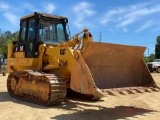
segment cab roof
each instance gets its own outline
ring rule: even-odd
[[[31,14],[21,17],[20,20],[21,20],[32,17],[38,15],[42,17],[45,17],[59,19],[68,19],[66,17],[54,15],[42,13],[38,12],[33,12],[35,13]]]

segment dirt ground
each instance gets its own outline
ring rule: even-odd
[[[160,92],[144,93],[140,93],[127,95],[109,96],[105,97],[101,100],[96,102],[91,102],[79,100],[73,100],[68,99],[61,105],[57,106],[53,106],[47,107],[34,104],[23,101],[10,97],[7,92],[6,85],[6,75],[4,78],[1,74],[0,77],[0,120],[46,120],[50,119],[65,120],[82,120],[80,119],[86,120],[90,119],[91,120],[113,120],[117,119],[136,120],[151,120],[149,119],[155,120],[159,120],[160,118]],[[155,73],[151,73],[155,81],[160,84],[160,74]]]

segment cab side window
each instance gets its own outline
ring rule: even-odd
[[[21,40],[24,41],[25,41],[26,33],[26,22],[25,20],[22,24],[22,28],[20,29],[22,29],[21,36]]]
[[[32,57],[33,56],[34,48],[35,34],[35,20],[33,19],[29,19],[29,26],[28,31],[28,35],[27,39],[28,37],[27,42],[28,46],[27,44],[27,51],[26,49],[27,54],[26,52],[26,57]]]
[[[29,21],[28,35],[28,40],[29,46],[28,46],[31,53],[33,50],[33,44],[35,37],[35,24],[34,19],[33,19]]]
[[[35,38],[35,23],[34,19],[33,19],[29,21],[29,25],[28,34],[28,40],[31,42],[33,42]]]

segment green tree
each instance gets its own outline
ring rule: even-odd
[[[155,54],[150,54],[149,58],[148,56],[150,62],[154,60],[155,60]]]
[[[146,63],[153,61],[155,58],[155,54],[150,54],[150,56],[148,56],[148,57],[144,55],[143,58]]]
[[[160,36],[157,36],[156,41],[157,42],[155,46],[155,57],[156,59],[160,59]]]
[[[12,41],[17,40],[18,40],[18,36],[19,34],[20,33],[16,32],[12,34],[10,31],[2,32],[1,28],[0,31],[0,54],[3,54],[5,58],[7,58],[8,46],[9,43],[12,43]]]
[[[143,58],[146,64],[147,63],[149,62],[149,58],[147,56],[143,56]]]
[[[4,46],[5,48],[6,39],[4,35],[6,34],[0,30],[0,54],[3,54]]]

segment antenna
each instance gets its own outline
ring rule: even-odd
[[[100,31],[99,42],[103,41],[102,40],[102,35]]]

